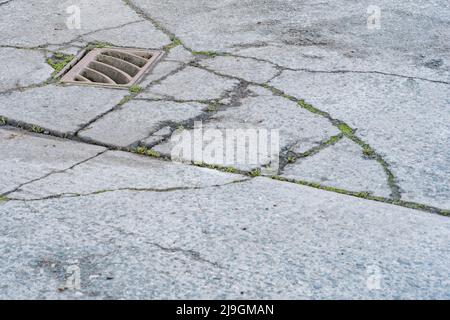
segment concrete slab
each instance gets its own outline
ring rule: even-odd
[[[33,135],[11,127],[0,127],[0,148],[1,152],[0,163],[0,194],[11,191],[23,184],[35,179],[41,178],[53,172],[60,170],[64,170],[82,161],[95,156],[106,149],[105,148],[49,137],[42,138],[36,135]]]
[[[23,50],[11,48],[0,48],[0,58],[2,62],[0,66],[0,93],[11,89],[15,89],[35,84],[41,83],[49,79],[54,70],[47,64],[44,52],[42,51]]]
[[[221,98],[227,91],[231,91],[238,83],[238,81],[222,78],[199,68],[189,66],[183,70],[171,76],[147,90],[148,92],[160,95],[172,97],[179,100],[209,100]],[[145,91],[141,97],[146,97]]]
[[[382,75],[364,74],[334,74],[285,71],[280,77],[272,81],[273,85],[292,95],[303,98],[316,107],[329,113],[334,117],[348,123],[352,128],[357,129],[357,135],[372,146],[377,152],[381,153],[392,168],[403,192],[404,199],[450,209],[450,171],[446,169],[450,167],[450,154],[447,149],[450,142],[450,124],[446,119],[450,119],[450,111],[448,107],[450,100],[450,85]]]
[[[284,170],[283,176],[292,179],[314,182],[323,185],[347,190],[357,192],[370,192],[374,195],[389,198],[391,191],[388,186],[386,174],[380,164],[376,160],[364,158],[361,147],[344,137],[342,140],[315,155],[298,160],[292,164],[288,164]]]
[[[108,114],[90,125],[84,130],[79,133],[81,137],[90,139],[95,141],[114,146],[126,147],[138,141],[146,138],[152,133],[158,130],[163,123],[172,122],[180,122],[198,116],[206,106],[198,103],[181,103],[161,101],[148,101],[141,100],[130,102],[114,112]]]
[[[51,85],[43,87],[29,89],[22,92],[18,91],[0,95],[0,115],[14,120],[31,124],[47,129],[52,130],[60,134],[76,132],[83,125],[116,106],[124,96],[128,94],[128,91],[92,87]]]
[[[108,192],[86,196],[23,202],[12,201],[0,204],[1,225],[0,252],[5,259],[0,260],[1,296],[18,298],[159,299],[167,298],[252,299],[288,298],[369,299],[389,298],[394,299],[449,299],[448,249],[450,222],[447,218],[287,183],[261,178],[250,181],[210,188],[161,192],[143,191]],[[80,269],[81,287],[77,290],[65,290],[67,269],[72,265]],[[94,190],[93,179],[76,179],[77,185],[65,184],[67,193]],[[76,176],[90,177],[85,170],[78,170]],[[36,184],[34,190],[40,191],[41,185]]]

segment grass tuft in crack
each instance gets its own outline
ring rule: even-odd
[[[74,55],[70,55],[59,52],[54,53],[51,57],[47,59],[47,63],[55,70],[54,73],[55,74],[59,73],[64,67],[74,59]]]
[[[136,153],[147,156],[156,158],[160,158],[161,156],[161,154],[155,150],[149,149],[146,147],[141,146],[141,147],[136,148],[135,151]]]
[[[135,94],[139,93],[143,91],[143,88],[138,85],[134,85],[130,87],[129,90],[130,93],[135,93]]]
[[[40,134],[45,132],[45,130],[39,126],[35,125],[34,124],[31,128],[31,130],[32,132]]]
[[[5,117],[1,116],[0,117],[0,126],[3,126],[7,124],[7,119]]]
[[[352,137],[355,131],[349,126],[345,123],[342,122],[338,124],[338,128],[344,135],[348,137]]]
[[[7,202],[9,200],[6,196],[0,195],[0,203],[5,202]]]
[[[178,46],[183,45],[181,40],[176,37],[172,37],[171,39],[172,43],[164,47],[164,49],[165,51],[169,51],[174,48]]]

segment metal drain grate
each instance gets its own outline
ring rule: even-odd
[[[64,83],[71,83],[106,86],[123,87],[130,87],[140,80],[144,74],[150,70],[154,65],[163,55],[163,51],[155,51],[136,49],[112,48],[97,48],[92,50],[87,54],[64,75],[61,80]]]

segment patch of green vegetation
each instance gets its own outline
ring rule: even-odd
[[[47,63],[55,70],[54,73],[55,74],[59,73],[64,67],[74,59],[74,55],[65,54],[60,52],[56,52],[53,56],[47,59]]]
[[[369,145],[365,144],[361,147],[363,147],[363,155],[368,158],[373,158],[371,159],[375,158],[376,154],[375,152]]]
[[[296,161],[296,157],[292,156],[289,156],[287,159],[288,163],[294,163]]]
[[[217,52],[211,51],[196,51],[192,52],[192,54],[200,56],[204,56],[212,58],[217,56],[218,54]]]
[[[338,128],[344,135],[348,136],[352,136],[354,134],[354,130],[349,126],[343,122],[338,124]]]
[[[337,136],[333,136],[325,143],[328,145],[334,144],[342,138],[342,136],[340,135],[335,135]]]
[[[167,45],[164,49],[167,51],[168,51],[178,46],[182,45],[182,41],[176,37],[172,37],[171,40],[172,41],[171,44]]]
[[[442,215],[446,216],[450,216],[450,210],[442,210],[441,213]]]
[[[139,154],[148,156],[156,158],[160,158],[161,156],[161,154],[155,150],[149,149],[146,147],[142,146],[135,149],[135,152]]]
[[[39,126],[35,125],[34,124],[31,128],[31,131],[35,133],[42,134],[40,133],[44,133],[45,130]]]
[[[5,202],[9,200],[6,196],[0,195],[0,203]]]
[[[200,167],[217,170],[229,173],[239,173],[240,171],[239,169],[232,167],[227,167],[215,164],[210,164],[203,162],[198,161],[194,161],[193,164],[199,167]]]
[[[324,112],[316,108],[310,104],[306,102],[304,101],[306,100],[299,100],[298,103],[298,105],[307,110],[311,112],[320,115],[325,116],[328,115]]]
[[[129,90],[130,92],[135,94],[139,93],[143,91],[143,88],[138,85],[134,85],[130,87]]]
[[[122,106],[123,105],[131,100],[133,96],[132,95],[128,95],[124,97],[123,97],[119,103],[118,102],[118,106]]]
[[[2,116],[0,118],[0,126],[3,126],[7,124],[7,119]]]
[[[89,51],[90,51],[95,48],[108,48],[114,46],[112,43],[107,42],[95,41],[97,42],[93,42],[89,43],[86,50]]]
[[[258,168],[253,170],[248,174],[252,177],[256,177],[261,176],[261,169]]]

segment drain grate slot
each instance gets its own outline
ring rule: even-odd
[[[108,86],[130,87],[140,80],[144,74],[150,70],[153,66],[162,56],[164,52],[135,49],[109,48],[97,48],[89,52],[62,77],[61,81],[65,83],[71,83]]]

